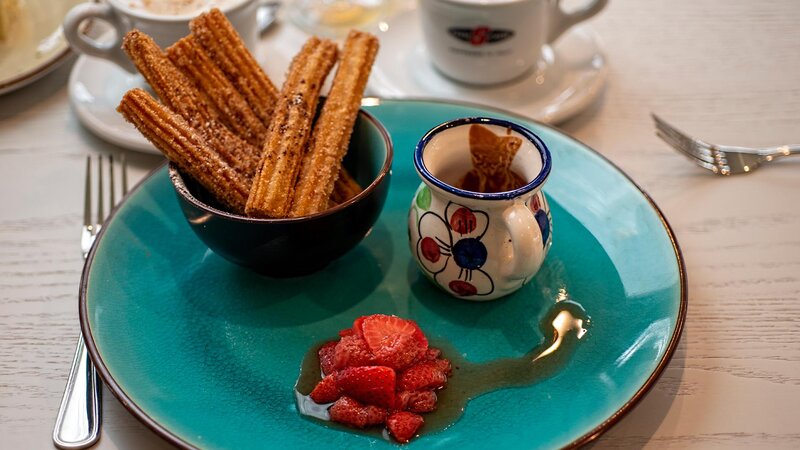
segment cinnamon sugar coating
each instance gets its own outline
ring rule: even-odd
[[[335,204],[340,204],[358,195],[362,190],[362,188],[354,178],[342,167],[336,180],[329,200]]]
[[[235,213],[243,213],[248,195],[249,184],[247,179],[227,164],[205,141],[199,132],[191,127],[180,115],[174,113],[159,103],[143,90],[137,88],[129,91],[124,95],[117,109],[132,124],[157,148],[170,160],[199,183],[221,203]]]
[[[209,57],[224,74],[246,101],[265,126],[269,125],[279,94],[277,89],[248,50],[231,24],[222,12],[215,8],[210,11],[199,16],[190,22],[190,28],[193,36],[205,50]]]
[[[295,217],[317,213],[326,209],[340,171],[342,160],[347,151],[353,129],[360,107],[362,96],[379,46],[377,38],[367,33],[353,30],[349,34],[345,43],[338,68],[330,91],[311,135],[308,154],[304,157],[289,215]]]
[[[295,184],[310,133],[318,102],[320,90],[325,79],[336,61],[338,50],[336,44],[328,40],[311,37],[293,59],[272,119],[262,153],[261,163],[252,185],[245,212],[250,216],[278,218],[286,217],[293,197]]]
[[[231,131],[221,121],[220,114],[205,94],[170,61],[150,36],[135,29],[127,33],[123,40],[123,48],[137,68],[162,101],[169,109],[183,117],[191,127],[200,133],[206,142],[229,165],[249,178],[253,176],[258,166],[261,151],[256,147],[249,144]]]
[[[166,53],[170,61],[184,73],[207,97],[217,110],[220,120],[237,135],[252,145],[260,146],[265,138],[267,132],[267,128],[256,115],[243,97],[192,36],[185,36],[167,49]]]

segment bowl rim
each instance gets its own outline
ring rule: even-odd
[[[251,217],[235,214],[216,208],[197,199],[189,190],[176,164],[171,161],[168,162],[168,170],[169,178],[177,194],[195,207],[215,216],[220,216],[233,221],[259,224],[276,223],[284,224],[308,221],[334,214],[344,209],[366,197],[377,188],[390,173],[393,160],[393,143],[390,135],[382,123],[361,107],[357,113],[372,124],[378,131],[386,147],[386,154],[384,162],[378,174],[371,183],[355,196],[333,207],[314,214],[297,217],[275,218],[263,218]]]

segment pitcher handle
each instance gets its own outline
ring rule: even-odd
[[[503,220],[510,236],[513,253],[513,259],[507,273],[508,278],[517,280],[526,278],[537,271],[543,261],[543,251],[542,234],[533,212],[520,201],[506,209],[503,213]]]

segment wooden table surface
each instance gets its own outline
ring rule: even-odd
[[[696,167],[656,138],[648,114],[653,110],[680,127],[712,142],[757,146],[800,142],[800,4],[795,0],[752,1],[748,0],[612,0],[606,10],[590,22],[602,38],[611,71],[601,100],[560,128],[591,146],[622,168],[653,197],[673,226],[686,261],[689,289],[688,320],[676,354],[656,386],[634,411],[592,445],[601,448],[800,448],[800,217],[800,159],[783,161],[746,176],[718,178]],[[76,296],[82,263],[77,241],[81,220],[84,155],[121,151],[85,130],[70,109],[66,88],[71,63],[31,86],[0,98],[0,402],[0,449],[51,449],[51,432],[78,334]],[[103,435],[97,449],[157,449],[169,446],[130,416],[109,393],[103,399]],[[162,161],[157,156],[127,152],[136,181]]]

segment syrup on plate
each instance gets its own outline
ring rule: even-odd
[[[543,342],[521,357],[499,359],[481,363],[468,362],[455,347],[445,342],[431,340],[431,345],[442,350],[442,356],[450,360],[454,373],[448,379],[447,387],[438,391],[437,409],[425,415],[425,433],[444,430],[460,418],[470,399],[500,389],[532,385],[557,373],[570,358],[580,339],[585,335],[590,324],[590,319],[581,305],[571,300],[562,300],[554,304],[540,323],[540,330],[544,338]],[[295,386],[298,412],[305,417],[340,429],[377,436],[382,436],[380,428],[357,430],[330,421],[328,410],[329,404],[317,404],[308,395],[321,378],[318,351],[324,342],[311,348],[303,359],[300,375]]]

